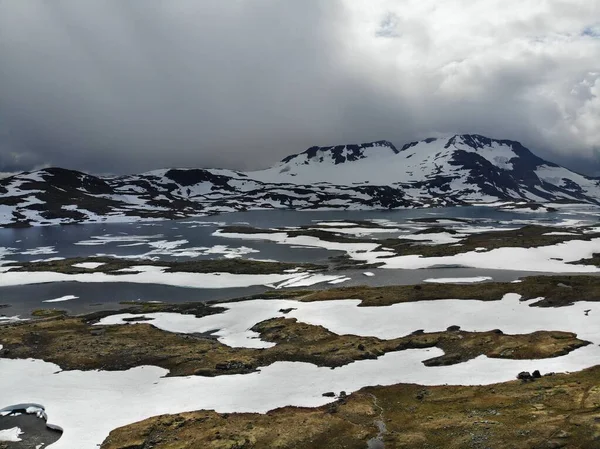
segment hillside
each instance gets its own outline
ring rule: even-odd
[[[552,202],[577,202],[600,204],[600,180],[582,175],[540,158],[516,141],[491,139],[480,135],[457,135],[449,137],[412,142],[399,147],[387,141],[329,147],[313,147],[299,154],[290,155],[274,166],[265,170],[250,172],[216,169],[163,169],[136,175],[101,177],[59,168],[50,168],[0,179],[0,226],[19,226],[81,222],[126,221],[140,219],[175,218],[253,209],[383,209],[474,204],[502,201],[547,203]]]

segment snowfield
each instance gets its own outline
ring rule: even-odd
[[[600,310],[595,302],[579,302],[571,307],[553,308],[530,307],[537,299],[522,302],[519,294],[508,294],[500,301],[483,301],[454,299],[410,302],[378,307],[359,307],[360,299],[310,302],[287,300],[255,300],[219,304],[228,310],[223,313],[198,318],[194,316],[171,313],[149,313],[144,315],[152,325],[166,331],[183,333],[204,332],[219,329],[215,334],[223,344],[234,347],[272,347],[274,343],[257,341],[257,334],[250,330],[256,324],[275,317],[293,318],[308,324],[322,326],[339,335],[346,334],[391,339],[407,335],[418,329],[428,332],[442,331],[453,325],[460,325],[463,331],[483,332],[498,328],[509,334],[531,333],[542,330],[568,330],[577,333],[581,339],[600,340],[600,327],[590,325],[593,320],[585,314],[584,310]],[[125,320],[136,315],[120,314],[103,318],[97,325],[127,324]],[[278,311],[292,309],[288,314]]]
[[[482,385],[512,380],[519,371],[564,372],[580,370],[600,363],[600,326],[590,325],[598,309],[596,303],[582,303],[558,309],[534,308],[520,301],[518,295],[507,295],[503,300],[489,302],[450,300],[403,303],[385,307],[357,307],[357,300],[304,303],[292,301],[260,300],[229,304],[227,313],[200,318],[153,314],[153,324],[181,332],[220,327],[220,339],[228,344],[256,345],[257,339],[247,329],[258,321],[281,315],[278,308],[292,306],[296,308],[288,316],[308,323],[322,325],[335,332],[391,338],[419,328],[442,330],[453,324],[467,330],[487,330],[499,328],[508,333],[550,329],[575,332],[594,343],[557,358],[538,360],[518,360],[492,359],[482,356],[464,363],[450,366],[426,367],[421,361],[444,354],[438,349],[407,350],[389,353],[375,360],[363,360],[335,369],[317,367],[308,363],[278,362],[250,374],[209,377],[165,377],[167,370],[146,366],[118,372],[90,371],[62,371],[56,365],[38,360],[9,360],[0,358],[0,381],[3,405],[12,405],[28,400],[44,405],[50,425],[61,427],[65,432],[51,449],[95,449],[112,429],[154,416],[203,409],[213,409],[219,412],[264,412],[287,405],[311,407],[322,405],[332,400],[321,396],[325,391],[352,392],[369,385],[390,385],[400,383],[416,383],[424,385]],[[124,316],[106,318],[105,324],[121,321]],[[584,315],[584,309],[593,309],[589,316]]]
[[[258,275],[246,274],[165,272],[166,267],[140,265],[119,270],[124,273],[133,272],[129,274],[112,275],[100,272],[76,274],[68,274],[53,272],[17,272],[5,271],[0,278],[0,287],[20,285],[28,285],[52,282],[67,282],[71,281],[85,283],[117,282],[122,283],[157,284],[184,287],[210,289],[244,287],[259,285],[271,285],[277,288],[285,285],[276,285],[280,283],[289,282],[288,286],[308,286],[323,282],[335,281],[343,277],[338,275],[310,274],[298,274],[294,273]]]
[[[13,428],[4,430],[0,430],[0,442],[18,442],[23,440],[19,437],[23,433],[19,427],[15,427]]]

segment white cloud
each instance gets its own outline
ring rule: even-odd
[[[224,165],[242,168],[261,167],[310,145],[388,139],[399,144],[438,133],[471,132],[518,140],[545,156],[559,155],[593,158],[600,145],[597,122],[600,49],[600,0],[442,0],[309,0],[296,4],[280,0],[220,2],[177,1],[57,0],[53,2],[0,2],[0,59],[6,62],[0,85],[0,112],[11,129],[11,144],[38,162],[104,171],[112,168],[138,170],[177,165],[182,166]]]
[[[433,128],[447,129],[457,123],[446,108],[454,109],[468,121],[470,115],[483,113],[489,124],[486,128],[493,129],[499,119],[511,130],[511,115],[526,124],[526,128],[513,127],[513,134],[537,136],[539,146],[546,145],[556,152],[566,147],[590,156],[600,144],[600,132],[598,128],[598,85],[600,77],[600,42],[594,32],[598,25],[590,26],[590,18],[600,17],[600,2],[596,0],[560,1],[486,1],[456,0],[438,1],[346,0],[345,4],[350,13],[349,33],[353,38],[353,44],[348,44],[348,59],[361,65],[364,78],[378,84],[400,102],[409,103],[422,118],[419,128],[425,134]],[[503,110],[507,117],[494,117],[494,110]],[[442,106],[442,114],[435,113]]]

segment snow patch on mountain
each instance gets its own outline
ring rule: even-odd
[[[445,206],[507,202],[558,203],[562,202],[600,204],[600,181],[571,171],[538,157],[518,142],[507,140],[497,140],[478,135],[455,135],[408,143],[399,149],[390,142],[380,141],[365,144],[310,148],[304,152],[287,157],[274,167],[247,173],[224,169],[162,169],[135,175],[98,177],[75,171],[56,168],[50,168],[0,179],[0,226],[16,226],[92,222],[120,222],[165,219],[179,219],[194,216],[246,210],[291,209],[309,209],[358,210]]]

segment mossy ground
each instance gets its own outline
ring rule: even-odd
[[[331,448],[366,448],[368,441],[379,434],[385,448],[514,449],[526,448],[545,449],[557,448],[600,449],[600,366],[579,373],[550,376],[528,383],[518,381],[489,386],[462,387],[403,385],[367,388],[323,407],[311,409],[288,407],[262,414],[221,414],[205,411],[153,418],[114,430],[103,444],[101,449],[156,449]],[[559,356],[587,344],[567,332],[538,332],[526,335],[505,335],[498,331],[472,333],[455,330],[424,334],[415,334],[392,340],[333,334],[322,327],[299,323],[295,319],[275,318],[257,324],[253,329],[265,340],[276,343],[275,347],[267,349],[229,348],[208,335],[184,335],[162,331],[147,323],[110,326],[92,326],[93,322],[114,312],[101,312],[81,317],[52,316],[29,322],[0,326],[0,340],[5,358],[36,358],[56,363],[64,369],[84,369],[121,370],[147,364],[165,367],[173,376],[196,375],[213,376],[248,372],[276,361],[299,361],[333,367],[403,349],[437,347],[445,351],[444,356],[424,361],[427,366],[459,363],[482,354],[492,357],[530,359]],[[450,298],[497,300],[509,292],[517,292],[528,298],[546,297],[538,306],[564,306],[577,300],[600,300],[600,278],[589,276],[551,276],[527,278],[521,283],[490,283],[470,285],[434,285],[336,288],[322,291],[276,291],[260,295],[264,298],[290,297],[310,301],[353,298],[362,299],[362,306],[382,306],[399,302]],[[148,303],[130,307],[124,311],[139,314],[163,311],[193,314],[199,316],[222,312],[222,308],[195,303],[181,305]],[[378,430],[381,423],[385,425],[385,431]]]
[[[53,309],[36,309],[31,312],[31,316],[38,318],[46,318],[62,316],[66,314],[67,312],[62,310],[51,308]]]
[[[263,229],[246,226],[230,226],[222,228],[222,232],[230,233],[247,234],[273,233],[284,232],[290,237],[303,236],[311,236],[328,242],[345,243],[379,243],[381,249],[391,250],[397,255],[421,255],[425,257],[437,257],[450,256],[475,250],[481,248],[488,250],[505,247],[513,247],[528,248],[554,245],[571,240],[589,240],[600,237],[600,233],[595,232],[587,233],[581,233],[587,228],[563,228],[534,225],[527,225],[518,229],[510,230],[497,230],[472,233],[461,239],[459,243],[438,244],[434,245],[400,237],[394,238],[377,238],[357,237],[347,234],[342,234],[334,232],[325,227],[305,226],[298,229]],[[433,227],[416,231],[418,235],[431,233],[444,232],[451,234],[457,234],[456,230],[442,226],[431,226]],[[375,223],[369,223],[371,228],[384,227]],[[429,220],[422,223],[433,223],[437,218]],[[572,233],[564,235],[556,235],[557,232]],[[595,260],[589,263],[596,263]]]
[[[313,409],[287,407],[264,414],[220,414],[210,411],[204,411],[157,417],[114,430],[102,445],[101,449],[193,449],[200,447],[210,449],[321,449],[366,449],[368,441],[380,433],[377,423],[386,425],[380,437],[385,448],[430,449],[484,449],[491,448],[514,449],[600,449],[600,366],[577,373],[548,376],[531,383],[516,381],[486,386],[443,386],[427,387],[404,384],[386,387],[369,387],[328,405]]]
[[[558,307],[570,305],[578,301],[600,301],[600,277],[583,275],[561,275],[557,276],[532,276],[523,278],[520,283],[490,282],[475,284],[430,284],[383,286],[379,287],[365,286],[341,287],[321,290],[271,291],[252,296],[252,298],[275,298],[294,299],[302,301],[321,301],[345,299],[361,299],[361,307],[384,306],[398,303],[430,300],[453,299],[467,299],[489,301],[501,300],[506,293],[516,293],[522,295],[524,300],[544,298],[532,304],[537,307]]]
[[[61,317],[0,327],[0,343],[4,348],[3,358],[35,358],[58,364],[62,369],[81,370],[101,369],[106,370],[122,370],[142,365],[154,365],[169,369],[172,376],[198,375],[213,376],[228,374],[246,373],[278,361],[300,361],[322,366],[337,367],[359,360],[376,358],[388,352],[416,348],[438,347],[445,351],[445,355],[423,362],[427,365],[446,365],[459,363],[484,354],[490,357],[523,359],[555,357],[589,344],[576,338],[575,334],[563,332],[537,332],[525,335],[506,335],[496,331],[473,333],[456,330],[412,335],[390,340],[350,335],[337,335],[322,327],[298,322],[294,319],[276,318],[259,323],[253,328],[264,340],[276,343],[275,347],[263,349],[232,348],[222,344],[210,335],[189,335],[166,332],[156,328],[149,323],[132,322],[126,325],[104,326],[92,326],[84,317]]]

